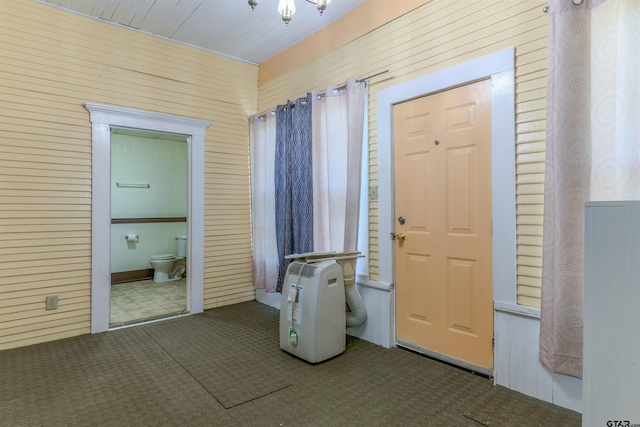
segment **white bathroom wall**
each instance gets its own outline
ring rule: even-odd
[[[111,273],[151,268],[149,260],[152,255],[165,254],[177,254],[177,246],[176,235],[187,234],[187,222],[166,222],[164,223],[111,224]],[[128,242],[124,239],[126,234],[135,234],[139,236],[138,242]]]
[[[187,148],[186,139],[180,140],[152,138],[116,133],[111,134],[111,202],[112,218],[185,217],[187,210]],[[150,188],[135,188],[117,187],[117,183],[123,184],[149,184]]]
[[[157,134],[120,129],[114,129],[111,136],[111,219],[160,218],[187,217],[187,150],[186,137],[177,135]],[[149,260],[152,255],[177,253],[176,235],[187,234],[187,222],[141,222],[141,223],[111,224],[111,273],[150,268]],[[149,188],[125,188],[121,184],[149,184]],[[138,242],[127,242],[124,237],[129,234],[139,235]]]

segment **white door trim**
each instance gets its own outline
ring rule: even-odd
[[[92,124],[92,233],[91,332],[97,333],[109,330],[110,310],[110,225],[111,221],[110,196],[110,161],[111,127],[119,127],[180,134],[188,136],[188,231],[188,240],[187,257],[188,265],[187,310],[191,313],[203,312],[204,300],[204,154],[206,129],[210,126],[210,122],[182,117],[93,103],[85,102],[84,107],[89,111]]]
[[[393,105],[402,102],[486,78],[491,78],[492,84],[491,98],[492,106],[492,165],[493,265],[493,300],[516,302],[516,219],[515,178],[515,115],[514,48],[509,48],[379,91],[377,95],[378,123],[379,195],[379,270],[380,282],[391,285],[395,280],[394,248],[388,235],[395,229],[393,155]],[[390,343],[395,343],[395,307],[393,307],[390,322]]]

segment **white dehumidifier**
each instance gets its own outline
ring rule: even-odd
[[[310,363],[317,363],[345,352],[346,336],[345,293],[342,269],[334,260],[309,263],[294,261],[289,265],[283,284],[280,313],[280,348]]]

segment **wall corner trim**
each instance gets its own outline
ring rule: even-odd
[[[528,317],[538,319],[540,319],[540,309],[516,304],[508,302],[500,301],[494,301],[494,307],[495,311],[500,312]]]
[[[384,291],[389,292],[393,290],[394,286],[392,283],[386,283],[377,281],[373,281],[369,279],[367,275],[359,274],[356,279],[356,285],[365,287]]]

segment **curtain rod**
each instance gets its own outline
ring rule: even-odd
[[[365,82],[372,78],[373,78],[386,73],[390,71],[389,70],[385,70],[369,76],[364,77],[360,79],[357,79],[356,82]],[[343,90],[347,88],[346,82],[344,85],[339,86],[334,89],[336,90]],[[319,99],[324,96],[325,96],[325,91],[322,91],[317,94],[318,99]],[[258,119],[262,119],[262,118],[266,117],[266,112],[262,112],[258,117]],[[274,114],[273,111],[272,114]]]
[[[370,79],[386,73],[390,70],[386,70],[381,72],[374,74],[370,76],[364,77],[360,79],[358,79],[355,81],[359,83],[361,82],[365,82]],[[347,85],[346,82],[345,84],[337,87],[333,90],[341,90],[346,89]],[[318,93],[318,99],[326,95],[325,91],[322,91]]]

